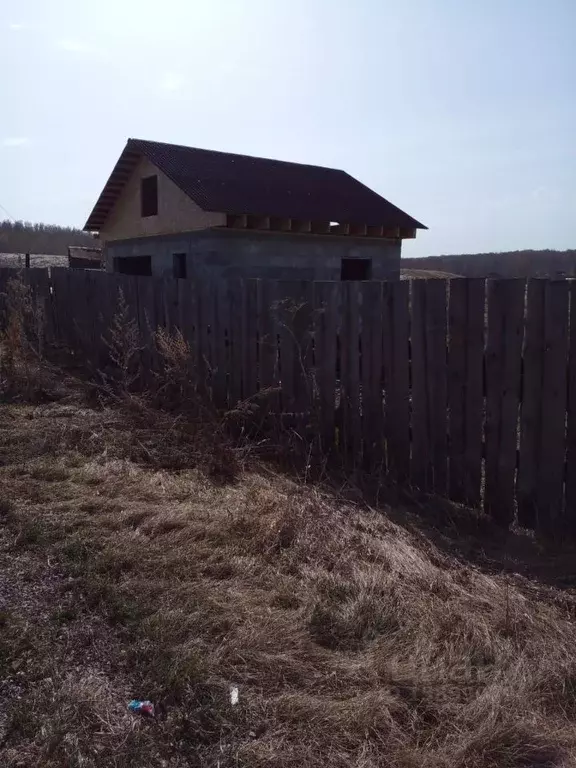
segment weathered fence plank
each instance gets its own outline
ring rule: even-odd
[[[432,466],[433,490],[440,495],[445,495],[447,488],[447,465],[448,455],[447,432],[447,380],[446,315],[447,281],[436,279],[424,280],[426,287],[426,356],[428,396],[430,427],[430,439]]]
[[[336,422],[335,418],[336,398],[336,375],[338,314],[340,284],[333,282],[319,282],[314,284],[315,371],[318,391],[318,399],[319,423],[322,450],[325,456],[329,456],[333,451],[336,441]]]
[[[228,374],[229,408],[236,408],[243,399],[243,357],[248,351],[248,343],[244,335],[246,330],[243,321],[244,297],[244,282],[240,279],[236,278],[229,281],[228,286],[229,308],[230,313],[229,334],[230,353],[228,360]]]
[[[163,311],[165,327],[168,333],[175,337],[178,332],[182,333],[181,321],[178,300],[178,285],[181,279],[164,279],[164,292]]]
[[[95,310],[95,327],[94,336],[96,347],[96,355],[99,367],[105,367],[109,357],[109,333],[117,310],[118,294],[117,275],[94,270],[92,278],[94,294],[99,298]]]
[[[544,314],[544,347],[540,459],[539,463],[537,496],[538,524],[544,529],[550,530],[563,514],[566,422],[567,382],[566,372],[568,348],[568,283],[562,279],[546,282]]]
[[[55,332],[57,333],[59,342],[62,346],[70,347],[71,341],[71,329],[72,319],[68,298],[68,275],[70,270],[60,267],[51,269],[51,278],[53,293],[54,308]]]
[[[279,367],[281,386],[281,394],[282,412],[293,414],[296,408],[296,383],[295,376],[298,357],[294,335],[294,320],[298,299],[298,293],[299,283],[288,281],[277,283],[277,294],[278,298],[275,304],[274,309],[279,339]]]
[[[484,407],[484,356],[486,313],[486,281],[481,278],[468,279],[467,336],[467,381],[465,411],[465,445],[464,449],[465,465],[465,476],[464,487],[466,504],[479,507],[481,500],[483,439]]]
[[[517,487],[518,523],[529,528],[535,524],[537,512],[536,493],[538,468],[540,456],[541,439],[542,395],[544,352],[544,311],[545,281],[537,279],[530,279],[527,286],[527,302],[525,326],[525,337],[523,357],[523,381],[520,426],[520,447]]]
[[[385,426],[387,466],[390,477],[398,483],[405,483],[410,478],[410,297],[408,281],[386,282],[383,287],[383,329],[382,333],[385,393]]]
[[[7,321],[7,310],[8,288],[8,284],[10,280],[14,275],[15,271],[13,268],[0,267],[0,321],[4,328]]]
[[[198,308],[198,323],[199,329],[198,334],[201,359],[201,388],[213,397],[213,387],[214,371],[216,367],[215,338],[215,318],[216,286],[212,280],[206,280],[202,286],[202,290],[198,289],[196,293]]]
[[[576,532],[576,281],[570,281],[569,288],[570,305],[569,328],[568,384],[567,423],[567,434],[565,480],[565,525],[572,533]]]
[[[383,423],[384,415],[382,386],[383,376],[383,303],[382,282],[365,282],[360,284],[361,298],[360,318],[361,322],[361,348],[362,372],[361,393],[363,448],[363,462],[365,471],[386,470],[386,458]]]
[[[525,281],[520,279],[492,280],[488,282],[488,334],[486,356],[486,475],[484,508],[500,525],[507,525],[514,519],[515,499],[514,491],[518,434],[518,411],[521,377],[521,360],[523,333]]]
[[[412,436],[411,481],[413,485],[423,491],[429,491],[432,487],[432,480],[429,407],[427,377],[428,370],[427,365],[428,358],[426,346],[427,342],[426,325],[427,321],[426,302],[427,294],[425,280],[413,280],[411,287],[411,313],[412,317],[411,336],[411,382],[412,404]]]
[[[279,387],[278,336],[277,307],[277,294],[278,286],[276,282],[270,281],[262,281],[259,285],[259,302],[258,325],[259,351],[259,375],[260,389],[265,390]],[[271,409],[276,410],[279,406],[279,400],[277,392],[268,396],[268,401]]]
[[[340,338],[341,344],[341,402],[340,406],[342,410],[342,450],[346,463],[353,468],[359,467],[361,453],[361,435],[360,386],[359,320],[359,299],[358,284],[352,282],[344,283],[342,295],[343,303],[342,321]]]
[[[242,297],[242,338],[244,343],[242,357],[243,371],[242,375],[243,383],[243,398],[248,399],[254,397],[258,390],[258,280],[251,279],[244,283]]]
[[[229,367],[230,339],[230,309],[228,287],[227,282],[219,281],[214,284],[214,314],[212,330],[213,372],[212,378],[214,403],[218,409],[226,409],[228,405],[228,394],[227,390]]]
[[[294,382],[296,386],[296,412],[300,414],[298,430],[304,439],[308,415],[312,409],[314,400],[314,363],[313,346],[314,342],[313,307],[314,300],[312,283],[307,280],[301,282],[298,294],[298,305],[294,317],[293,331],[295,344],[294,375]]]
[[[27,282],[30,288],[32,304],[32,320],[34,327],[33,334],[34,332],[35,341],[38,346],[38,352],[42,355],[45,342],[51,342],[53,338],[52,303],[51,301],[50,280],[48,269],[44,268],[32,268],[24,271]]]
[[[449,307],[449,347],[448,370],[449,434],[449,495],[452,500],[465,503],[465,452],[466,434],[465,423],[467,380],[467,348],[468,300],[467,281],[463,278],[450,280]]]

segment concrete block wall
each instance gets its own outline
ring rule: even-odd
[[[107,270],[114,271],[114,257],[150,256],[153,276],[173,275],[173,254],[186,253],[187,276],[193,278],[222,277],[226,278],[237,277],[283,280],[340,280],[342,259],[367,258],[372,261],[372,280],[399,280],[400,270],[401,242],[394,240],[298,234],[289,234],[216,229],[190,233],[107,242],[105,252]]]

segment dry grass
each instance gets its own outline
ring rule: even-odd
[[[357,497],[356,505],[317,485],[300,485],[264,466],[245,463],[249,444],[228,436],[229,424],[203,404],[201,386],[186,368],[190,356],[182,337],[159,336],[156,346],[165,366],[144,391],[135,356],[140,339],[121,314],[110,342],[111,369],[102,372],[101,385],[89,389],[45,365],[39,344],[30,343],[30,307],[24,294],[1,342],[8,355],[0,359],[4,404],[0,406],[0,760],[1,766],[182,768],[187,765],[250,768],[358,767],[514,768],[576,766],[576,600],[572,590],[541,583],[535,576],[550,573],[551,556],[542,555],[542,567],[522,568],[509,544],[498,556],[498,540],[480,539],[481,525],[459,541],[459,521],[448,514],[450,533],[431,530],[432,508],[424,508],[428,527],[403,508],[372,510]],[[159,716],[149,722],[127,711],[130,698],[152,698]],[[570,584],[573,554],[569,552],[566,570],[556,576]],[[239,687],[240,703],[231,705],[230,687]],[[474,564],[461,553],[483,551]]]
[[[216,483],[200,468],[165,469],[135,450],[130,418],[118,407],[89,407],[70,391],[66,400],[45,405],[5,405],[1,407],[0,480],[4,493],[0,511],[0,756],[5,766],[244,766],[248,768],[307,766],[441,766],[446,768],[564,766],[576,764],[576,700],[575,603],[571,592],[544,588],[522,577],[502,574],[490,575],[439,552],[429,540],[395,523],[384,513],[344,502],[317,487],[303,487],[264,468],[243,473],[234,484]],[[151,723],[128,714],[126,703],[133,697],[154,699],[160,715]],[[147,437],[141,424],[138,439],[150,445],[156,436],[154,425]],[[230,706],[230,685],[239,686],[240,704]]]

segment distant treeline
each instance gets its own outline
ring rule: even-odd
[[[403,259],[402,264],[403,268],[441,271],[468,277],[535,277],[576,276],[576,250],[557,251],[553,250],[522,250],[524,251],[437,256]]]
[[[68,245],[76,245],[93,246],[98,245],[96,240],[88,234],[75,228],[47,224],[5,220],[0,222],[0,253],[66,255]]]

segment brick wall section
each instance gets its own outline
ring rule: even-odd
[[[214,226],[220,226],[226,223],[226,214],[204,211],[164,174],[146,158],[142,158],[132,174],[108,218],[100,235],[101,241],[117,240],[203,229]],[[141,217],[140,184],[142,177],[158,175],[158,215],[144,218]]]

